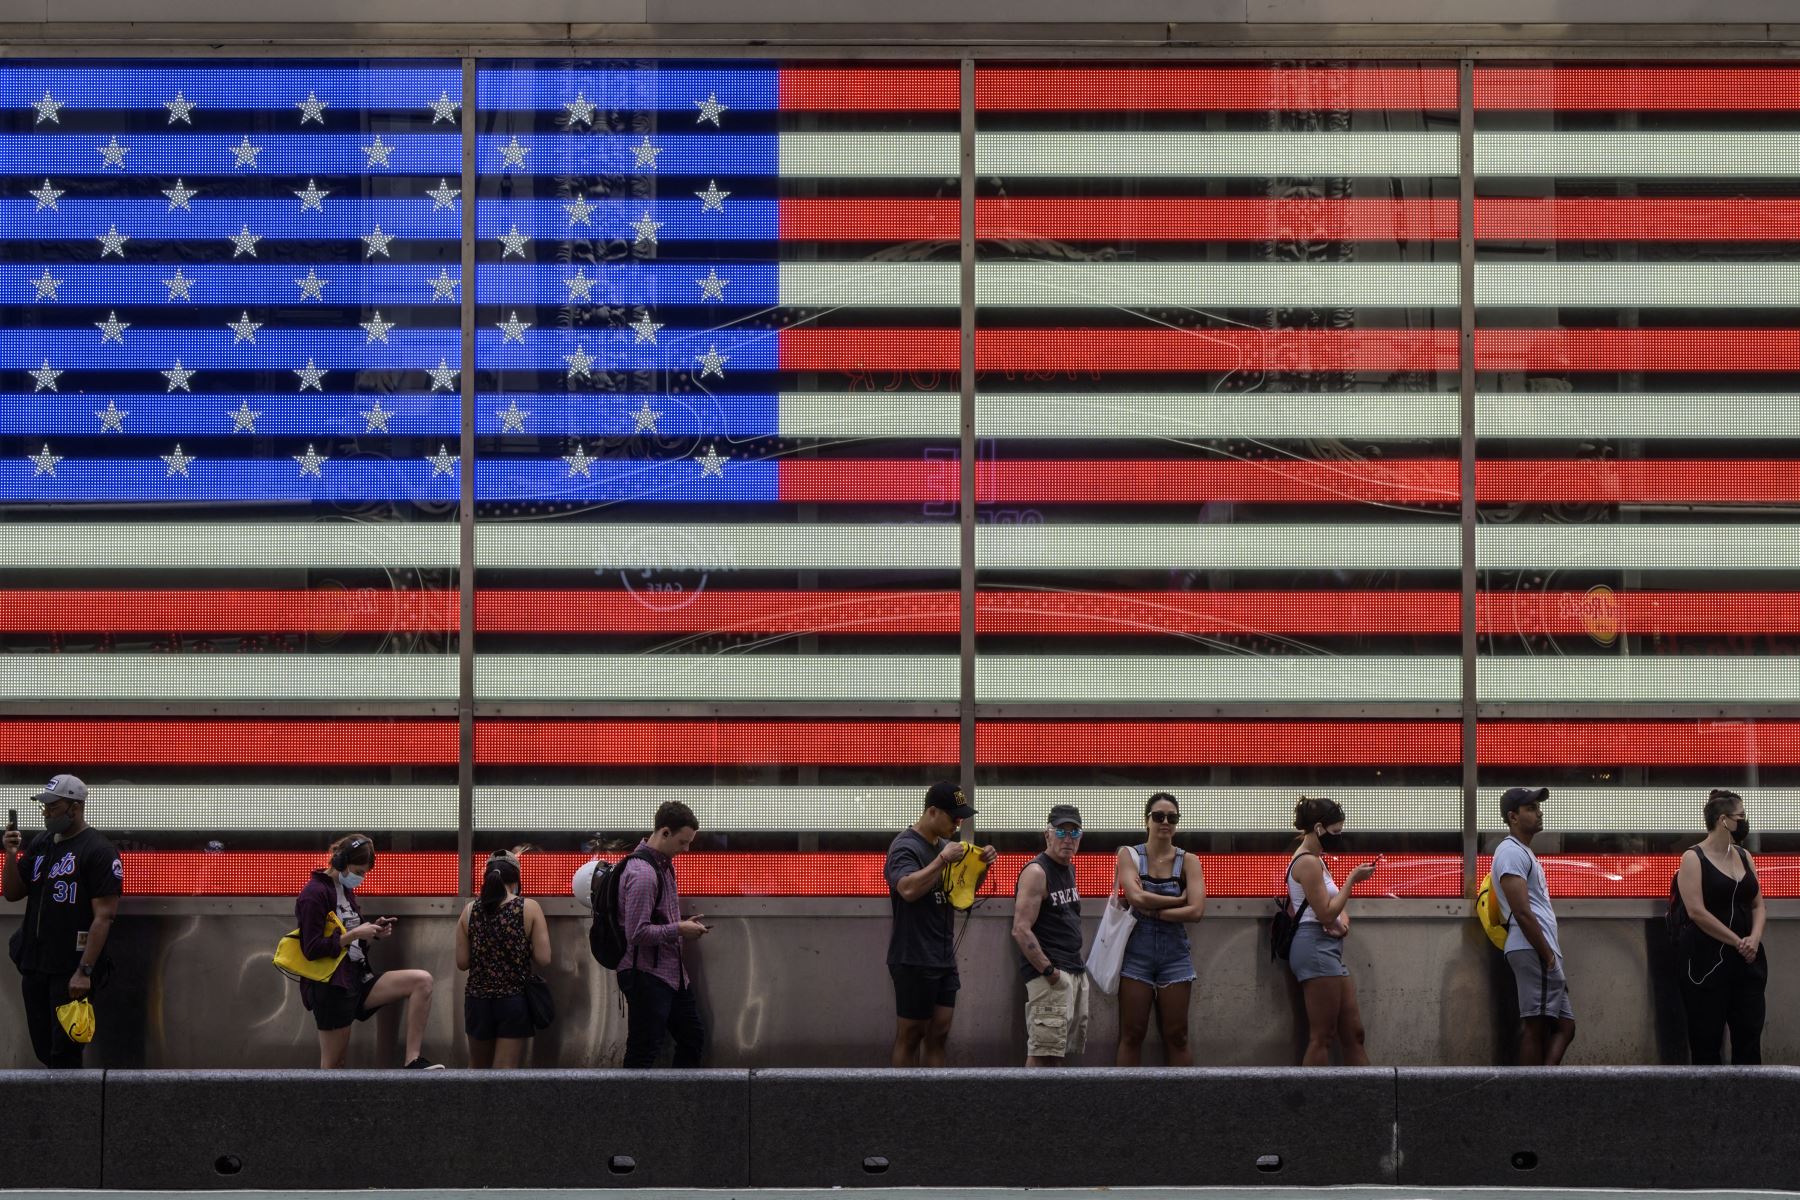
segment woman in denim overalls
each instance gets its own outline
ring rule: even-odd
[[[1205,906],[1204,882],[1198,860],[1173,845],[1180,804],[1171,794],[1160,792],[1151,796],[1145,807],[1146,844],[1119,849],[1116,872],[1117,883],[1138,918],[1124,952],[1119,989],[1120,1031],[1116,1063],[1121,1066],[1139,1065],[1152,1007],[1156,1009],[1168,1066],[1192,1066],[1188,1034],[1188,1011],[1195,971],[1191,960],[1186,923],[1201,920]]]

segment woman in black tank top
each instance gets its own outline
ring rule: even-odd
[[[1686,1009],[1691,1056],[1694,1064],[1715,1065],[1722,1061],[1722,1043],[1729,1028],[1733,1065],[1753,1065],[1761,1063],[1761,1036],[1766,1013],[1767,960],[1762,944],[1766,913],[1753,860],[1741,846],[1750,828],[1742,799],[1731,791],[1713,790],[1704,808],[1708,836],[1682,856],[1676,884],[1689,918],[1678,947],[1683,998]]]

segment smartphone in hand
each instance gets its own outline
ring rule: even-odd
[[[16,831],[19,829],[18,822],[18,814],[16,809],[8,809],[8,820],[4,830],[9,831]]]

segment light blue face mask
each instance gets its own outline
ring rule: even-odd
[[[364,874],[344,872],[340,873],[339,880],[343,887],[348,890],[353,890],[359,886],[365,878]]]

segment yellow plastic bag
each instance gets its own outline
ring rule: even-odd
[[[310,959],[305,956],[300,941],[298,928],[285,935],[279,940],[271,964],[279,971],[297,981],[326,982],[331,978],[347,952],[347,947],[342,947],[337,955],[331,958]],[[347,931],[335,913],[328,913],[323,932],[328,936],[334,932],[341,934]]]
[[[984,848],[970,844],[962,858],[945,868],[943,872],[943,888],[952,907],[960,911],[966,911],[973,907],[977,893],[988,870],[988,863],[982,858]]]
[[[56,1009],[56,1016],[66,1035],[77,1044],[89,1044],[95,1035],[95,1015],[89,999],[69,1001]]]

